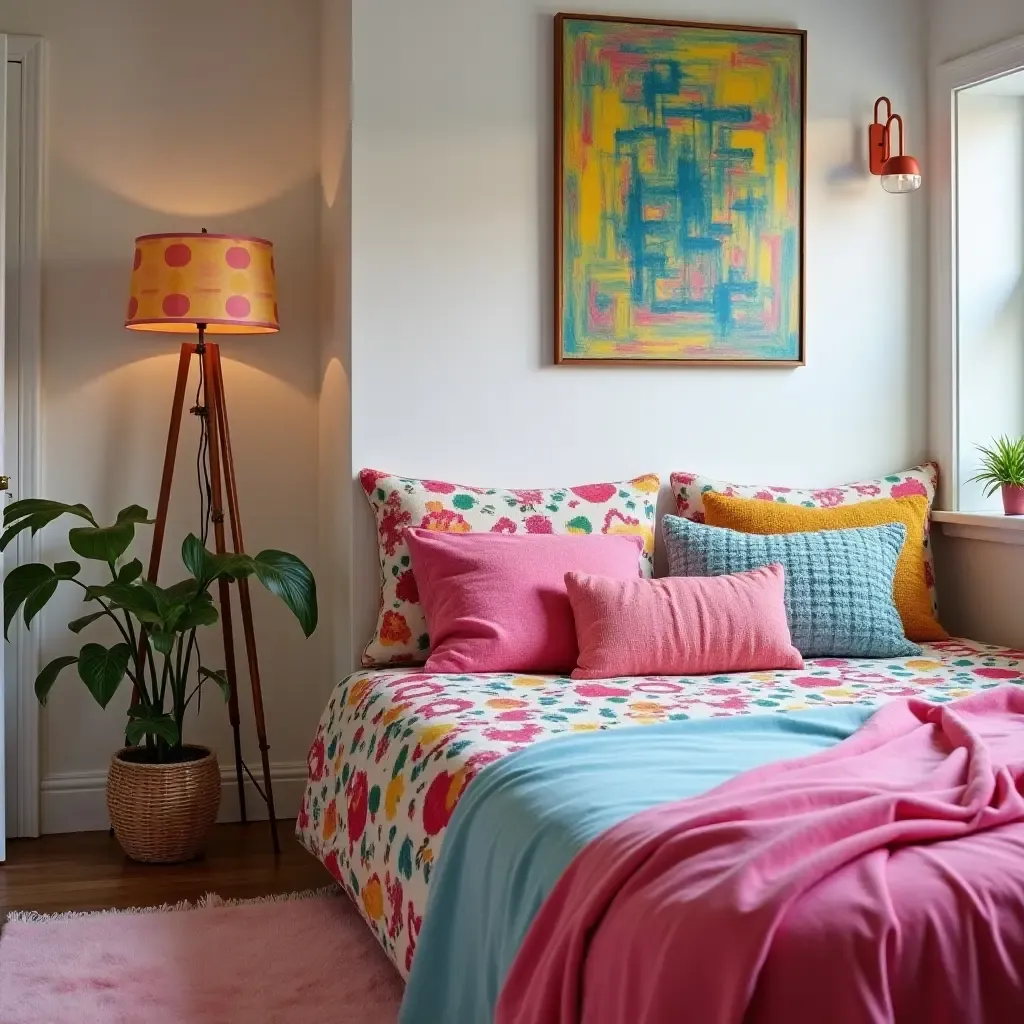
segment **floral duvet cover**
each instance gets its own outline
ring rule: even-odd
[[[940,703],[1009,681],[1024,681],[1023,652],[962,640],[926,645],[923,657],[891,660],[818,659],[806,662],[805,669],[697,677],[634,677],[593,681],[515,674],[434,675],[412,670],[367,670],[356,672],[338,684],[322,716],[308,758],[309,776],[297,823],[297,836],[348,892],[401,975],[408,976],[422,922],[431,877],[453,809],[475,774],[489,763],[535,742],[567,734],[691,718],[758,713],[787,713],[824,705],[876,704],[913,694]]]

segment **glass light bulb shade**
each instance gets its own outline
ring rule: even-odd
[[[922,183],[922,177],[920,173],[914,174],[906,174],[882,175],[881,180],[882,187],[888,192],[898,194],[911,192],[920,188]]]
[[[914,191],[921,187],[922,177],[919,165],[915,158],[903,154],[899,154],[886,160],[881,169],[881,182],[884,189],[891,193],[906,193]]]

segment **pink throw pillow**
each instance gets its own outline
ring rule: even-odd
[[[424,671],[438,673],[532,672],[567,673],[576,665],[577,650],[573,615],[566,592],[566,573],[577,570],[623,580],[639,577],[638,555],[643,541],[637,536],[458,534],[411,528],[406,533],[432,648]]]
[[[799,651],[792,645],[784,601],[784,571],[782,565],[774,564],[750,571],[714,577],[674,577],[650,580],[609,579],[575,572],[566,573],[565,581],[574,616],[580,654],[572,679],[651,675],[693,675],[800,668],[804,665]]]

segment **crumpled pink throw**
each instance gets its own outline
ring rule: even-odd
[[[615,827],[586,847],[562,877],[531,927],[499,1000],[497,1024],[655,1024],[739,1022],[785,1024],[1018,1024],[1024,1020],[1024,688],[1005,685],[944,706],[913,699],[886,704],[855,736],[820,754],[749,771],[703,796],[654,808]]]

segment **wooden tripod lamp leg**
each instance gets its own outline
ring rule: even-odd
[[[274,851],[278,853],[280,849],[276,826],[276,820],[266,727],[248,581],[242,578],[238,583],[244,637],[253,699],[254,713],[262,763],[264,787]],[[236,554],[244,551],[236,482],[225,398],[219,349],[214,345],[209,358],[210,371],[208,379],[214,383],[213,393],[215,397],[210,420],[217,419],[216,435],[220,440],[227,494],[227,500],[233,547]],[[215,438],[211,433],[211,460],[214,456]]]
[[[158,574],[166,525],[175,461],[178,446],[191,358],[197,351],[197,345],[183,342],[180,352],[159,494],[147,578],[151,582],[156,583]],[[139,651],[140,663],[136,664],[137,679],[141,676],[143,666],[141,662],[146,656],[149,644],[144,629],[140,637]],[[139,702],[138,690],[133,688],[132,707]]]
[[[217,408],[219,403],[218,384],[214,370],[215,365],[219,366],[217,345],[207,343],[202,356],[204,365],[206,414],[208,419],[210,476],[212,497],[211,510],[216,552],[221,555],[226,552],[225,539]],[[240,733],[240,720],[229,580],[222,578],[218,581],[221,619],[224,641],[225,671],[230,684],[229,715],[233,736],[236,775],[241,821],[246,823],[247,817]]]
[[[183,342],[180,352],[159,494],[147,578],[151,582],[156,583],[158,574],[166,525],[173,474],[178,444],[191,357],[197,352],[197,345]],[[148,636],[143,626],[140,631],[138,657],[135,667],[137,679],[142,677],[145,659],[148,652]],[[131,706],[135,707],[140,701],[138,686],[133,686]],[[125,745],[129,745],[126,734]]]
[[[181,347],[174,393],[155,522],[147,578],[151,582],[156,582],[158,574],[166,525],[175,462],[178,445],[191,357],[197,352],[197,345],[184,343]]]

